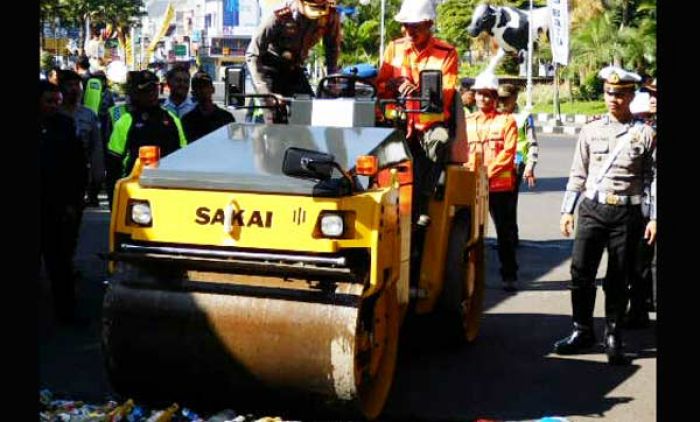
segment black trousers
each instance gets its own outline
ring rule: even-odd
[[[59,317],[70,318],[75,310],[75,285],[73,259],[76,249],[82,213],[82,204],[72,207],[57,207],[45,208],[41,210],[41,238],[40,251],[44,261],[45,268],[51,283],[51,289],[55,313]]]
[[[297,94],[306,94],[312,96],[314,95],[313,91],[305,74],[303,67],[286,65],[278,60],[271,59],[266,56],[263,59],[263,65],[261,71],[262,77],[271,89],[271,92],[286,97],[291,97]],[[263,113],[265,117],[265,122],[286,123],[281,115],[269,109],[265,109]]]
[[[408,140],[409,146],[413,159],[413,172],[412,209],[412,221],[416,222],[421,214],[428,214],[428,207],[430,199],[434,193],[441,173],[444,168],[444,157],[440,157],[437,162],[429,159],[419,140],[420,135],[416,135]]]
[[[525,167],[525,163],[522,162],[517,165],[517,176],[515,184],[515,204],[514,211],[515,215],[514,234],[514,238],[517,246],[519,238],[519,229],[517,219],[517,214],[518,202],[520,187],[523,182],[523,178]]]
[[[619,323],[624,315],[627,303],[627,287],[632,276],[641,233],[642,216],[640,206],[616,206],[603,204],[584,198],[580,204],[573,250],[571,269],[571,282],[573,317],[573,322],[592,329],[596,291],[595,280],[604,249],[608,251],[608,265],[603,284],[605,295],[605,307],[606,323]]]
[[[630,282],[629,290],[630,308],[630,312],[644,313],[654,308],[653,278],[655,267],[655,244],[649,245],[642,235],[638,247],[634,270],[634,274]],[[642,234],[648,220],[644,220],[641,228]]]
[[[511,191],[509,192],[489,192],[489,212],[496,228],[499,260],[501,264],[500,274],[504,280],[517,280],[517,273],[518,267],[516,259],[515,242],[513,234],[515,232],[516,218],[515,210],[517,197],[517,191]]]

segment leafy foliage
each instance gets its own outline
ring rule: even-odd
[[[344,16],[342,24],[343,38],[340,60],[340,65],[345,66],[364,62],[378,65],[379,61],[381,13],[381,0],[371,0],[368,5],[362,5],[356,0],[350,0],[342,5],[346,7],[355,7],[355,14]],[[401,0],[386,0],[385,7],[385,46],[390,41],[401,35],[400,24],[392,19],[399,11]]]
[[[84,33],[86,22],[89,17],[91,24],[110,25],[115,28],[121,28],[125,31],[137,22],[135,18],[145,14],[143,0],[41,0],[40,5],[40,17],[42,21],[58,18],[63,25],[68,26],[78,27],[81,33],[79,45],[83,45],[85,37],[89,35]]]

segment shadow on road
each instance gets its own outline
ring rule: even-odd
[[[560,281],[547,280],[547,274],[562,265],[566,265],[566,271],[568,275],[568,266],[567,261],[571,256],[573,245],[573,239],[562,239],[537,241],[522,239],[516,253],[519,266],[518,275],[518,290],[548,290],[559,289],[563,290],[568,288],[568,280]],[[485,240],[487,269],[486,276],[486,286],[497,289],[501,287],[501,279],[499,271],[500,265],[497,251],[495,238],[491,237]],[[492,295],[486,295],[485,311],[495,305]]]
[[[529,313],[485,313],[480,336],[474,344],[455,349],[438,347],[429,340],[401,346],[396,377],[382,420],[468,421],[481,417],[505,420],[528,420],[554,415],[567,417],[577,415],[603,416],[614,407],[632,401],[631,397],[610,397],[610,392],[637,372],[641,366],[634,363],[626,367],[612,367],[600,360],[601,346],[592,350],[598,357],[585,355],[563,358],[550,354],[553,341],[570,330],[570,316]],[[99,252],[106,252],[108,213],[88,212],[81,231],[93,233],[92,240],[80,239],[77,263],[82,275],[80,303],[92,323],[84,328],[66,328],[52,325],[48,287],[43,280],[40,314],[40,387],[50,389],[59,396],[99,403],[114,393],[107,381],[99,345],[101,308],[104,289],[105,265],[95,255]],[[547,274],[567,263],[574,241],[561,239],[538,241],[522,240],[518,251],[520,291],[543,291],[568,290],[568,280]],[[511,296],[501,290],[497,252],[493,247],[495,240],[490,237],[487,241],[487,286],[484,309],[488,311]],[[656,332],[654,328],[625,334],[627,349],[636,360],[656,357]],[[603,321],[598,319],[595,326],[602,327]]]
[[[426,346],[402,347],[394,387],[385,412],[385,420],[470,421],[479,418],[502,420],[531,420],[553,415],[566,417],[578,415],[603,416],[615,406],[632,401],[630,397],[609,397],[611,391],[634,374],[641,366],[634,364],[624,367],[611,367],[605,362],[593,361],[586,355],[574,356],[565,358],[550,354],[554,335],[569,330],[570,320],[568,316],[537,314],[487,314],[484,318],[480,336],[474,344],[451,350]],[[626,334],[626,342],[629,350],[639,351],[633,357],[637,359],[655,357],[655,329]],[[596,346],[590,353],[602,353],[602,346]]]
[[[102,282],[106,279],[106,265],[96,254],[107,252],[108,244],[108,236],[109,214],[106,210],[86,209],[84,213],[76,255],[75,266],[79,274],[77,289],[79,315],[86,320],[86,324],[78,327],[58,325],[54,322],[50,289],[50,284],[44,273],[40,273],[39,288],[40,297],[38,302],[39,370],[40,388],[49,388],[55,395],[102,403],[112,391],[107,380],[100,349],[100,321],[104,286]]]

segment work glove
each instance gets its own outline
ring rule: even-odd
[[[425,152],[427,157],[432,161],[438,163],[443,163],[448,154],[450,148],[448,148],[450,139],[448,130],[443,124],[438,124],[431,127],[425,131],[421,141],[421,145]]]

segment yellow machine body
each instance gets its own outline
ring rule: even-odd
[[[103,341],[109,376],[115,389],[133,395],[148,395],[155,389],[171,398],[207,398],[211,392],[256,391],[271,389],[309,394],[370,419],[379,416],[389,392],[395,368],[400,327],[414,298],[416,314],[433,312],[439,304],[449,259],[469,262],[459,280],[459,304],[468,311],[460,319],[467,341],[477,336],[483,286],[483,234],[485,230],[487,193],[483,172],[473,172],[458,164],[447,165],[442,195],[429,204],[432,223],[427,232],[418,285],[411,285],[411,230],[410,178],[405,177],[402,165],[411,160],[402,134],[393,130],[372,128],[346,129],[232,124],[165,158],[154,167],[144,167],[138,159],[131,175],[117,182],[110,226],[110,267],[112,274],[104,304]],[[327,149],[347,169],[362,152],[377,155],[385,178],[369,178],[362,189],[346,194],[319,194],[319,186],[305,180],[292,183],[281,173],[282,155],[263,143],[275,137]],[[343,233],[333,237],[323,234],[321,219],[330,214],[342,217]],[[459,241],[450,240],[456,217],[468,215],[469,232]],[[448,244],[455,243],[459,250],[448,254]],[[138,219],[146,209],[151,219]],[[217,174],[207,169],[226,168]]]

